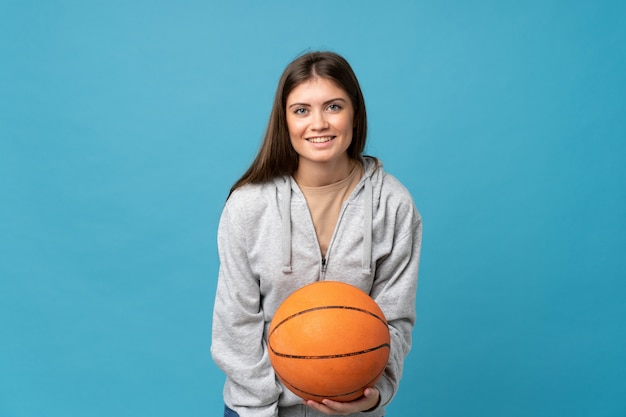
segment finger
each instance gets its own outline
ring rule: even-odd
[[[338,411],[330,407],[323,403],[319,403],[314,401],[306,401],[305,404],[309,407],[314,409],[322,413],[330,415],[338,415],[339,413]]]
[[[360,397],[359,399],[349,402],[339,402],[327,399],[323,399],[322,403],[327,409],[332,411],[335,414],[345,415],[361,411],[367,408],[366,403],[371,400],[364,397]]]

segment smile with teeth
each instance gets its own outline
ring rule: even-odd
[[[306,138],[307,141],[314,143],[324,143],[332,140],[333,138],[334,140],[334,136],[326,136],[322,137],[316,137]]]

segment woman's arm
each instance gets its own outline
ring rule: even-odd
[[[232,202],[237,200],[231,196],[222,214],[218,231],[218,248],[220,260],[220,266],[214,310],[211,352],[215,363],[226,373],[227,379],[223,395],[227,404],[242,416],[278,416],[277,402],[281,389],[277,383],[268,357],[263,335],[265,323],[261,306],[261,298],[258,278],[253,273],[248,262],[244,210]]]
[[[397,213],[396,218],[401,219],[395,225],[392,250],[388,255],[378,262],[373,286],[370,294],[382,309],[388,322],[391,338],[390,358],[384,373],[376,386],[380,392],[380,405],[384,406],[389,403],[397,391],[402,374],[405,359],[411,349],[412,341],[412,332],[416,318],[415,305],[422,235],[422,224],[420,215],[411,203],[409,211]]]

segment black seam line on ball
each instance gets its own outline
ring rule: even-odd
[[[350,306],[336,305],[332,305],[328,306],[324,306],[316,307],[300,311],[291,315],[287,317],[277,324],[272,333],[279,327],[287,321],[293,318],[310,312],[322,310],[333,309],[340,309],[358,311],[369,315],[376,318],[387,326],[387,324],[385,320],[373,313],[367,310],[355,307]]]
[[[364,354],[378,350],[384,348],[390,348],[390,344],[386,343],[375,347],[359,351],[352,352],[348,353],[339,354],[323,355],[294,355],[281,353],[276,351],[270,346],[270,348],[275,355],[286,358],[295,359],[315,360],[322,359],[332,359],[356,356]]]

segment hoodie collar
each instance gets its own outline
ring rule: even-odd
[[[377,162],[368,158],[364,158],[365,173],[362,179],[363,195],[363,223],[362,228],[363,234],[362,273],[365,275],[371,275],[372,244],[373,200],[373,189],[371,177],[376,168]],[[282,184],[279,184],[280,192],[282,199],[282,269],[284,273],[292,273],[292,268],[291,256],[292,254],[291,208],[292,191],[292,180],[291,176],[286,176],[282,178]]]

